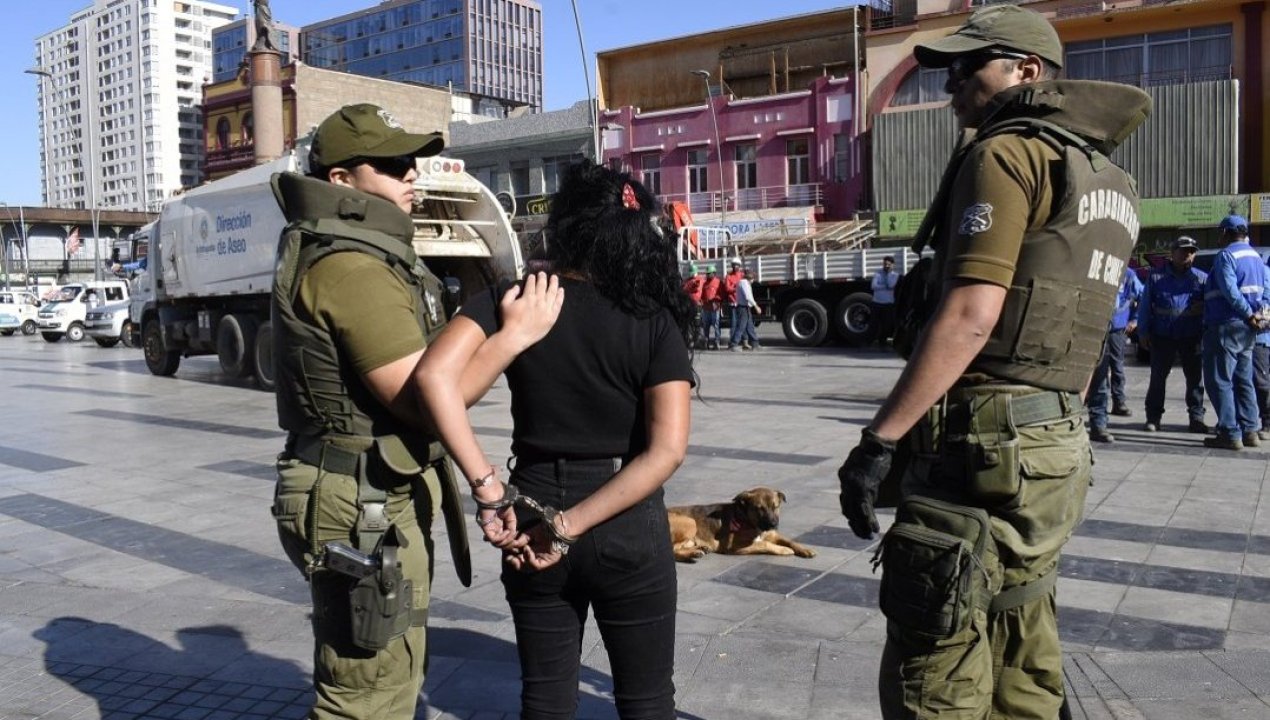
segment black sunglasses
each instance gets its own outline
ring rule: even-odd
[[[399,156],[397,157],[359,158],[350,164],[350,166],[365,164],[373,168],[376,172],[397,179],[403,179],[412,170],[416,169],[416,159],[412,156]]]
[[[1024,53],[995,50],[959,56],[950,63],[947,69],[950,80],[961,82],[966,80],[988,63],[1000,59],[1008,59],[1021,60],[1030,56]]]

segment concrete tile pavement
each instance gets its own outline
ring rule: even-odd
[[[13,422],[0,439],[0,718],[282,718],[303,716],[311,668],[306,589],[279,549],[268,510],[272,459],[281,445],[269,396],[221,377],[213,359],[187,359],[175,378],[151,377],[137,352],[13,337],[0,341],[0,368]],[[715,557],[679,567],[678,704],[683,718],[877,718],[876,667],[886,626],[874,604],[877,579],[868,568],[869,545],[852,537],[837,514],[835,469],[900,369],[900,361],[880,352],[786,348],[770,336],[762,353],[700,353],[701,402],[694,404],[692,450],[666,491],[671,503],[715,502],[758,484],[779,487],[788,497],[781,530],[818,549],[816,559]],[[1119,443],[1100,447],[1084,525],[1069,546],[1058,588],[1069,678],[1077,718],[1270,718],[1270,513],[1262,499],[1270,452],[1204,450],[1197,435],[1140,432],[1146,368],[1130,367],[1128,391],[1138,418],[1110,418]],[[431,666],[419,718],[488,719],[516,717],[519,680],[513,629],[502,595],[497,554],[478,544],[473,588],[458,585],[444,548],[439,546],[430,636]],[[605,649],[589,629],[577,717],[596,720],[614,718]],[[490,454],[506,454],[510,424],[506,391],[498,387],[473,414]],[[1180,377],[1174,377],[1169,408],[1181,416]]]

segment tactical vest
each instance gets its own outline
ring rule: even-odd
[[[971,148],[992,137],[1012,132],[1047,143],[1061,156],[1066,175],[1058,188],[1063,202],[1043,227],[1024,234],[1014,274],[997,326],[967,371],[1047,389],[1082,392],[1098,360],[1126,264],[1138,233],[1137,192],[1133,179],[1085,139],[1053,123],[1031,117],[1015,117],[987,126],[956,154],[942,184],[948,187]],[[931,216],[948,211],[946,197],[922,224],[915,248],[937,233],[936,258],[930,282],[940,283],[944,256],[956,240],[957,224]]]
[[[1049,142],[1062,157],[1065,175],[1062,187],[1063,203],[1043,228],[1025,233],[1013,278],[997,326],[971,368],[999,378],[1053,390],[1082,392],[1098,361],[1128,259],[1138,234],[1138,196],[1133,178],[1097,150],[1073,134],[1038,120],[1025,120],[1017,131]]]
[[[361,252],[381,260],[415,292],[415,316],[429,343],[446,325],[442,283],[428,271],[412,249],[413,224],[408,215],[386,200],[326,182],[289,173],[273,175],[272,187],[289,221],[279,242],[271,310],[274,337],[279,425],[293,437],[326,438],[347,449],[361,452],[375,442],[390,465],[409,466],[411,458],[421,466],[438,456],[438,445],[394,417],[363,383],[356,370],[343,361],[330,333],[302,318],[296,304],[301,280],[312,265],[337,252]]]

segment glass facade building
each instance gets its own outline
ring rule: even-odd
[[[255,42],[254,22],[250,17],[214,30],[212,38],[213,64],[212,82],[217,83],[234,78],[246,61],[247,53]],[[292,49],[297,45],[298,29],[275,23],[275,37],[282,55],[283,64],[290,62],[295,56]]]
[[[397,81],[416,82],[516,101],[540,112],[543,103],[541,6],[532,0],[397,0],[379,4],[373,8],[307,26],[302,29],[302,60],[312,66]]]

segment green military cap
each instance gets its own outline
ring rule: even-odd
[[[410,133],[386,110],[374,104],[355,104],[345,106],[325,119],[318,127],[310,151],[310,163],[326,167],[333,167],[355,158],[381,158],[436,155],[445,147],[441,132],[421,134]]]
[[[1053,27],[1045,17],[1033,11],[1010,4],[998,4],[977,10],[956,32],[933,42],[918,44],[913,53],[921,66],[935,68],[948,67],[957,57],[992,48],[1017,51],[1038,56],[1061,69],[1063,61],[1062,45]]]

